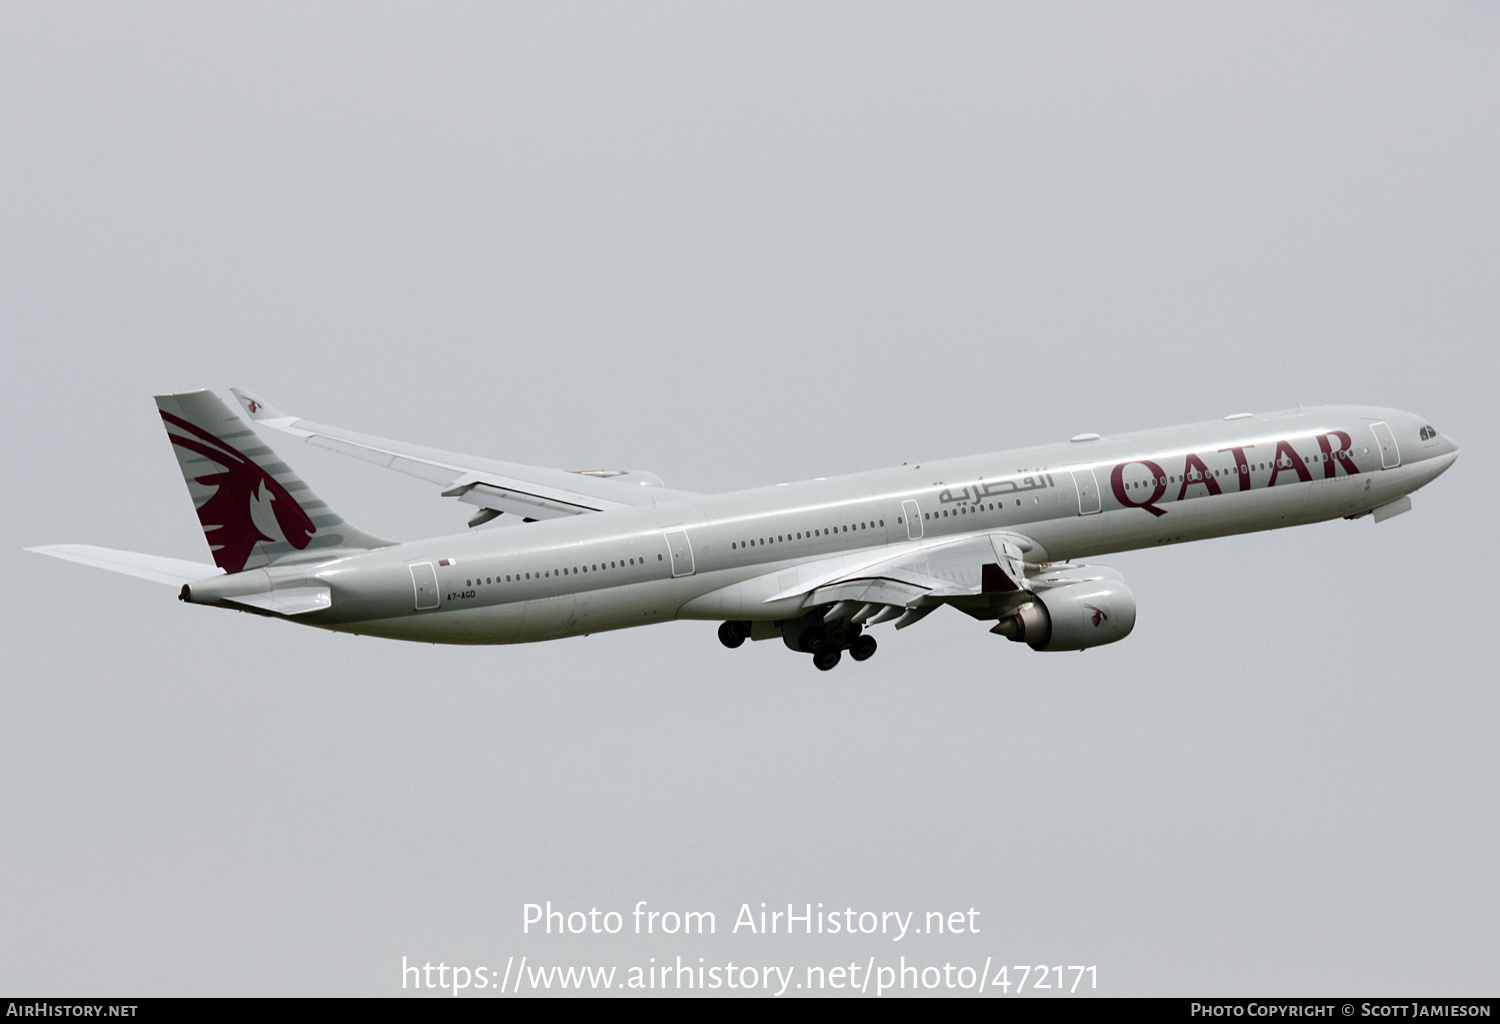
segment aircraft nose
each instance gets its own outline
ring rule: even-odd
[[[1436,473],[1441,474],[1451,467],[1458,457],[1459,451],[1458,446],[1445,436],[1442,440],[1441,452],[1433,458],[1437,465]]]

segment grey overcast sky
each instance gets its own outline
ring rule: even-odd
[[[974,4],[20,3],[0,5],[0,410],[5,425],[5,654],[0,711],[0,994],[401,994],[403,959],[501,971],[508,960],[629,968],[663,960],[826,966],[849,962],[1095,965],[1101,994],[1487,994],[1500,988],[1497,809],[1495,341],[1500,323],[1500,9],[1490,3]],[[1082,654],[1035,655],[949,610],[882,640],[877,658],[824,675],[777,643],[722,650],[710,624],[686,622],[532,646],[458,649],[351,638],[178,603],[169,589],[20,552],[24,544],[85,542],[205,561],[208,554],[150,395],[234,384],[321,422],[522,462],[653,469],[678,488],[714,491],[1296,405],[1359,401],[1416,410],[1464,446],[1459,463],[1395,520],[1333,523],[1098,559],[1124,571],[1141,607],[1130,639]],[[463,529],[464,512],[423,483],[273,440],[333,507],[371,533],[407,538]],[[768,936],[730,932],[741,904],[871,911],[978,910],[978,935]],[[712,937],[523,935],[523,904],[715,912]]]

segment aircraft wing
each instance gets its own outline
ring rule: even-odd
[[[697,496],[693,493],[664,488],[656,475],[645,471],[574,471],[512,463],[435,449],[318,424],[283,413],[242,388],[230,389],[255,424],[295,436],[308,443],[443,486],[442,495],[476,506],[480,510],[469,522],[472,527],[506,513],[517,515],[528,521],[668,502]]]
[[[798,583],[769,597],[768,602],[801,596],[803,608],[830,606],[825,619],[867,624],[895,619],[898,630],[917,621],[945,603],[986,607],[1033,588],[1023,556],[1036,545],[1020,534],[999,531],[945,542],[924,544],[853,565],[842,559],[829,559],[824,570],[819,562],[800,567]]]

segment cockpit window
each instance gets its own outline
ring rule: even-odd
[[[1438,431],[1434,428],[1430,426],[1423,426],[1419,433],[1420,440],[1428,440],[1438,436]]]

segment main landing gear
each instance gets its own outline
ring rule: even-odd
[[[831,632],[824,633],[821,648],[813,650],[813,662],[815,667],[823,671],[828,671],[835,667],[841,659],[841,650],[848,650],[853,660],[861,662],[868,660],[875,652],[878,645],[874,638],[859,631],[859,627],[854,625],[852,638],[846,629],[842,635]]]
[[[863,662],[873,656],[878,646],[874,638],[864,633],[861,625],[847,622],[828,623],[818,614],[814,613],[801,619],[780,622],[782,638],[790,649],[812,655],[815,667],[822,671],[829,671],[839,663],[843,652],[847,650],[855,661]],[[718,638],[724,646],[732,649],[740,647],[750,635],[751,623],[744,621],[726,621],[718,627]]]
[[[868,661],[878,646],[873,637],[860,634],[846,648],[849,653],[849,657],[856,661]],[[841,654],[835,646],[827,646],[813,656],[813,665],[825,673],[837,664]]]

